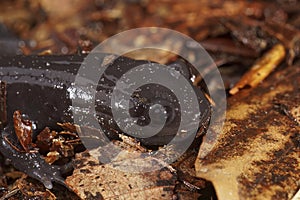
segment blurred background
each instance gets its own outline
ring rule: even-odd
[[[26,55],[37,54],[41,55],[54,54],[72,54],[89,53],[94,47],[107,38],[123,31],[140,27],[163,27],[178,31],[191,37],[202,45],[209,53],[222,73],[226,88],[230,89],[251,66],[255,61],[276,44],[281,43],[287,51],[286,62],[290,65],[297,61],[300,49],[300,2],[296,0],[279,0],[275,1],[261,0],[256,1],[246,0],[121,0],[21,0],[14,0],[10,1],[0,1],[0,55],[12,55],[19,54]],[[176,55],[161,51],[143,51],[138,53],[132,52],[128,56],[137,59],[146,59],[165,64],[177,59]],[[157,40],[165,42],[164,46],[170,48],[181,48],[167,41],[168,36],[157,36]],[[135,43],[147,42],[147,36],[137,36]],[[191,44],[179,44],[183,45],[190,45],[190,49],[197,51]],[[152,41],[156,39],[151,37]]]
[[[211,38],[237,37],[235,32],[227,25],[225,20],[235,20],[237,25],[244,25],[245,17],[262,22],[269,21],[274,21],[277,23],[289,24],[297,28],[300,28],[300,3],[296,0],[259,1],[241,0],[167,0],[66,0],[18,0],[6,1],[2,0],[0,3],[0,22],[1,26],[0,31],[0,50],[7,46],[6,53],[16,52],[19,54],[37,54],[44,51],[48,51],[54,54],[72,54],[78,52],[79,48],[87,50],[110,36],[131,28],[153,26],[164,27],[172,29],[188,35],[198,41],[206,41],[206,46],[211,50],[217,50],[211,45],[221,41],[208,42],[207,40]],[[267,46],[260,46],[260,49],[249,41],[236,41],[236,45],[244,44],[256,52]],[[256,39],[253,35],[251,39]]]

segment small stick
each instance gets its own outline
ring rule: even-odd
[[[247,86],[254,87],[255,87],[269,75],[278,65],[282,62],[286,55],[284,46],[281,44],[277,44],[264,55],[263,56],[263,57],[256,61],[256,62],[247,73],[244,74],[240,80],[229,92],[229,93],[233,95],[235,94],[241,89]]]
[[[19,152],[26,153],[26,151],[25,150],[21,150],[17,147],[11,142],[10,143],[9,139],[5,136],[3,139],[14,149]]]
[[[8,199],[18,193],[20,190],[19,188],[16,188],[10,191],[6,194],[1,197],[0,200],[4,200]]]

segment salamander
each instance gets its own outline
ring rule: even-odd
[[[64,183],[61,173],[60,167],[48,164],[41,158],[39,153],[28,153],[17,151],[9,144],[5,138],[7,137],[15,143],[17,143],[16,137],[13,137],[14,132],[11,127],[13,127],[12,117],[15,110],[21,110],[33,123],[34,138],[43,128],[47,126],[53,129],[60,129],[56,122],[73,122],[72,105],[72,96],[77,89],[74,86],[76,75],[81,65],[84,61],[85,55],[71,55],[57,56],[53,55],[41,56],[34,56],[27,56],[0,57],[0,81],[6,83],[6,126],[1,128],[0,145],[0,150],[3,155],[11,160],[13,165],[19,170],[40,181],[44,184],[46,188],[52,188],[52,182]],[[142,126],[149,124],[150,119],[148,114],[150,106],[157,103],[161,104],[165,109],[167,113],[166,123],[162,130],[157,134],[149,138],[138,138],[142,144],[155,146],[166,144],[173,138],[177,131],[180,120],[180,105],[175,103],[177,98],[169,89],[159,85],[150,84],[142,87],[132,95],[130,102],[130,115],[137,118],[137,123]],[[96,95],[95,107],[97,118],[105,133],[109,139],[114,139],[118,137],[118,133],[122,132],[114,120],[110,109],[111,93],[118,79],[127,71],[139,65],[149,63],[150,61],[135,60],[121,56],[112,62],[106,70],[103,77],[99,77]],[[194,87],[195,90],[199,99],[201,110],[204,113],[201,122],[200,126],[208,121],[210,108],[209,103],[199,88]],[[187,78],[192,77],[191,72],[186,65],[181,62],[170,63],[169,67],[178,71]],[[102,62],[107,55],[105,54],[99,54]]]
[[[47,189],[52,189],[53,187],[52,181],[66,186],[63,178],[61,175],[61,170],[59,166],[54,165],[50,165],[46,163],[44,159],[42,159],[40,154],[35,152],[22,152],[12,147],[10,143],[4,136],[8,136],[8,135],[12,134],[12,131],[2,130],[1,134],[0,149],[1,152],[5,157],[10,159],[14,167],[30,176],[31,177],[36,179],[43,183]]]

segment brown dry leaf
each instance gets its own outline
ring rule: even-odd
[[[178,180],[179,184],[176,185],[175,191],[177,195],[178,199],[190,200],[199,199],[213,199],[214,195],[213,187],[211,183],[203,179],[196,178],[196,175],[194,165],[195,161],[197,157],[197,152],[192,148],[191,148],[184,154],[174,163],[172,165],[177,171]]]
[[[16,181],[16,186],[19,190],[21,194],[19,194],[19,199],[39,199],[56,200],[56,196],[49,190],[44,188],[40,183],[30,182],[25,178],[27,176],[24,176]]]
[[[14,112],[13,117],[14,127],[15,133],[17,136],[18,140],[26,152],[29,152],[30,150],[34,145],[32,142],[32,122],[29,120],[24,120],[20,111],[18,111],[18,110]]]
[[[200,148],[197,160],[195,164],[197,176],[211,181],[215,187],[217,194],[219,200],[236,199],[291,199],[295,194],[299,188],[300,166],[300,159],[299,155],[300,147],[300,127],[295,116],[295,109],[299,109],[300,95],[299,91],[300,75],[300,66],[292,66],[275,73],[269,77],[258,87],[242,91],[238,94],[229,98],[227,114],[226,120],[223,128],[223,132],[218,135],[216,142],[209,142],[210,138],[205,138]]]
[[[80,153],[82,154],[77,154],[75,162],[77,164],[73,174],[66,179],[66,182],[71,189],[73,189],[75,193],[83,199],[124,199],[128,200],[133,199],[158,199],[172,199],[174,187],[175,187],[176,176],[170,172],[168,168],[163,168],[159,171],[143,173],[131,173],[113,168],[112,164],[117,165],[121,163],[116,162],[109,164],[99,164],[99,161],[87,153]]]
[[[150,157],[145,158],[140,155],[143,153],[147,153],[148,151],[132,138],[121,134],[120,137],[123,141],[115,141],[109,144],[107,149],[103,151],[101,147],[94,149],[88,152],[90,153],[84,152],[76,155],[75,161],[76,165],[74,172],[72,176],[67,177],[66,182],[69,187],[74,190],[77,195],[83,199],[170,199],[174,196],[175,183],[177,179],[172,167],[154,158]],[[113,160],[110,163],[102,164],[95,158],[102,157]],[[161,166],[161,169],[156,171],[152,171],[153,165],[157,165]],[[142,166],[144,171],[140,173],[136,171],[141,169]],[[121,149],[115,149],[116,145]],[[138,166],[137,170],[135,170],[134,166]],[[127,171],[130,166],[131,170]]]
[[[285,57],[285,49],[283,45],[281,44],[277,44],[270,50],[252,66],[250,70],[246,73],[244,75],[236,85],[230,90],[230,94],[234,95],[235,94],[241,89],[247,86],[254,87],[255,87],[269,75],[282,61]]]
[[[49,152],[45,158],[44,158],[47,163],[52,164],[56,161],[59,160],[60,156],[59,152],[55,151],[50,151],[52,152]]]
[[[49,19],[57,21],[63,20],[76,16],[76,14],[82,10],[86,7],[87,7],[90,2],[91,4],[91,1],[81,0],[63,0],[65,1],[57,0],[48,1],[46,0],[39,0],[39,2],[41,6],[47,14],[49,17]]]
[[[299,106],[293,107],[290,111],[290,112],[292,116],[299,125],[300,125],[300,104]]]

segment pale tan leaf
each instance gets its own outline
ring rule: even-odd
[[[300,142],[300,127],[297,121],[297,113],[299,109],[300,95],[299,91],[300,75],[300,66],[293,66],[278,72],[269,77],[260,85],[256,88],[242,91],[229,99],[225,124],[223,128],[223,132],[216,136],[217,140],[216,143],[205,138],[198,155],[196,162],[196,173],[198,177],[207,179],[211,181],[215,187],[217,194],[219,200],[238,199],[291,199],[299,188],[300,166],[299,146]]]
[[[83,199],[124,199],[128,200],[133,199],[158,199],[172,199],[176,178],[166,167],[158,171],[143,173],[132,173],[120,170],[112,167],[112,164],[101,165],[95,158],[86,153],[81,153],[76,156],[76,160],[77,166],[72,176],[70,176],[66,179],[66,183]],[[115,162],[113,164],[117,165],[122,163]]]

